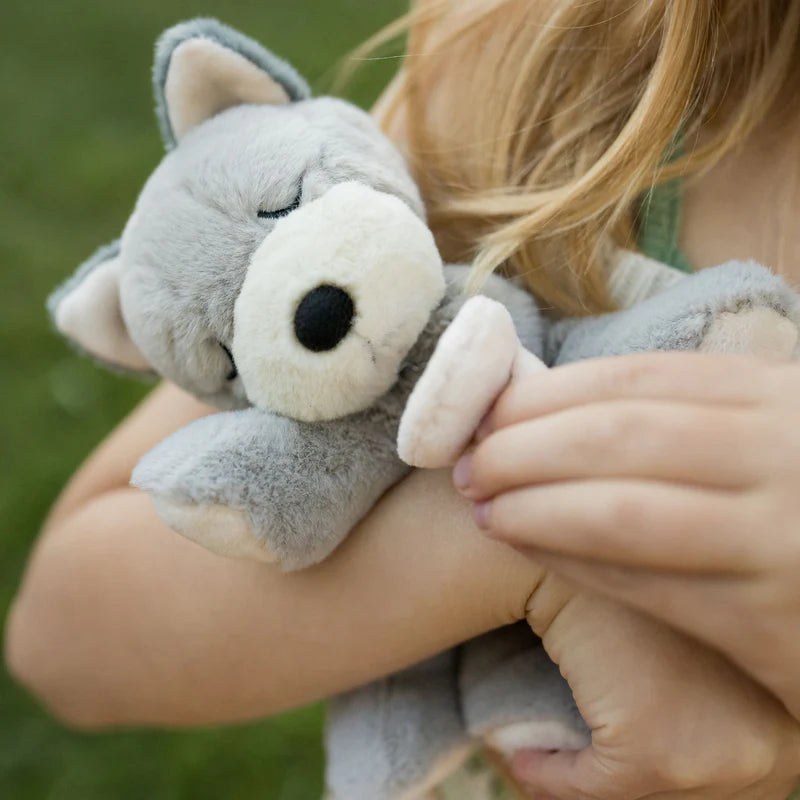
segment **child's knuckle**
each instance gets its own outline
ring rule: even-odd
[[[503,437],[494,436],[486,440],[474,453],[471,468],[471,481],[476,487],[480,487],[503,480],[505,476],[508,459],[506,453],[506,443]]]
[[[612,388],[616,390],[620,395],[626,395],[639,389],[648,382],[657,371],[658,367],[648,355],[640,355],[618,360],[609,371],[608,377],[612,384]]]
[[[625,530],[637,530],[645,528],[647,524],[647,506],[639,497],[625,492],[612,492],[605,503],[605,509],[600,521],[604,530],[614,531]]]

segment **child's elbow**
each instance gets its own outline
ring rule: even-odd
[[[39,612],[37,600],[23,593],[14,602],[7,617],[4,634],[4,660],[9,674],[41,703],[52,716],[65,726],[84,731],[100,730],[114,725],[116,721],[108,705],[97,691],[93,691],[94,682],[92,671],[57,646],[64,632],[54,629],[59,626],[58,611],[51,610],[43,617]]]

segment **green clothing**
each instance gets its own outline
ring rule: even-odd
[[[655,187],[645,196],[641,209],[642,220],[637,237],[640,250],[649,257],[685,272],[692,272],[691,265],[679,248],[683,189],[682,180],[675,179]]]

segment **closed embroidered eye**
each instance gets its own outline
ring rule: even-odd
[[[231,369],[226,376],[226,380],[231,381],[238,377],[238,370],[230,349],[219,341],[219,345],[226,354],[230,362]]]
[[[300,206],[302,197],[302,187],[299,191],[294,201],[288,206],[284,208],[275,210],[258,210],[258,217],[264,219],[278,219],[286,216],[297,209]]]

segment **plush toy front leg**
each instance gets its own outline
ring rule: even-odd
[[[689,276],[663,291],[628,309],[599,317],[563,321],[551,327],[548,345],[548,362],[559,364],[587,358],[657,350],[701,351],[751,354],[769,358],[786,359],[796,356],[800,323],[800,309],[797,296],[782,279],[754,262],[731,262]]]
[[[411,394],[400,422],[397,446],[400,457],[407,463],[415,467],[435,468],[453,465],[472,440],[475,430],[498,396],[513,377],[519,377],[546,367],[539,359],[521,346],[511,316],[502,304],[483,296],[477,296],[467,301],[442,335],[426,368]]]
[[[393,453],[392,431],[383,421],[368,415],[355,415],[342,420],[315,424],[301,423],[254,409],[212,415],[190,424],[166,439],[144,457],[133,473],[133,483],[150,494],[157,511],[166,524],[210,550],[223,555],[277,562],[283,569],[298,569],[324,559],[345,537],[388,487],[398,480],[409,470]]]
[[[457,691],[455,651],[449,651],[399,673],[335,698],[329,707],[326,734],[327,765],[326,780],[330,800],[422,800],[428,792],[459,766],[476,745],[466,734],[460,712]]]

